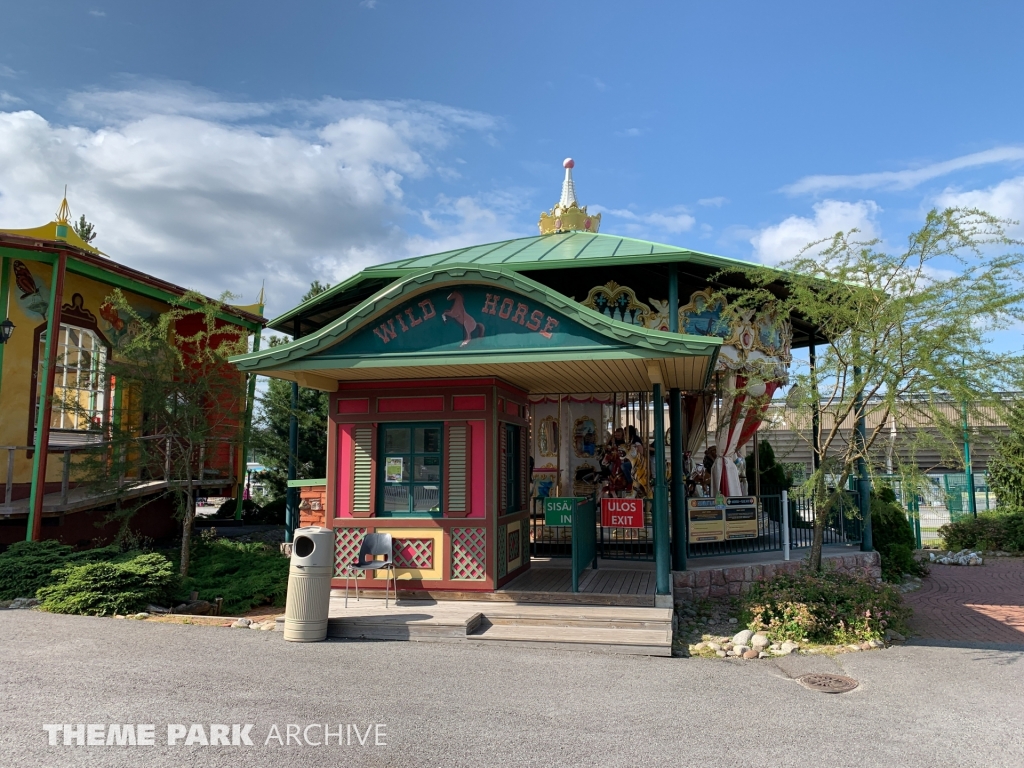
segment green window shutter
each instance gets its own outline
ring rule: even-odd
[[[499,439],[499,513],[503,514],[508,512],[508,505],[507,448],[508,439],[507,430],[507,425],[500,422]]]
[[[470,431],[468,425],[450,424],[447,430],[447,448],[446,452],[447,470],[447,485],[445,497],[449,513],[463,516],[469,513],[470,451]]]
[[[368,514],[373,512],[373,457],[374,429],[370,427],[357,427],[354,431],[354,469],[353,512]]]

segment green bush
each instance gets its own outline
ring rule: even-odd
[[[164,602],[172,592],[178,581],[171,562],[163,555],[152,553],[140,555],[123,562],[98,562],[75,565],[60,569],[54,574],[57,578],[56,583],[40,588],[37,594],[43,610],[58,613],[93,615],[126,614],[143,610],[147,604]]]
[[[981,513],[976,517],[967,517],[958,522],[953,522],[940,527],[938,532],[948,548],[955,551],[965,549],[998,550],[1017,552],[1024,552],[1024,510],[996,511]]]
[[[179,601],[184,601],[192,591],[198,591],[200,599],[213,602],[218,596],[223,598],[222,613],[229,615],[240,613],[263,604],[283,605],[286,596],[289,562],[277,549],[261,543],[240,543],[225,539],[215,539],[211,541],[200,541],[193,546],[188,578],[183,581],[178,596]]]
[[[807,640],[828,644],[844,644],[882,638],[887,628],[905,633],[910,610],[903,606],[900,594],[891,586],[840,573],[827,566],[819,573],[805,567],[794,573],[782,573],[769,580],[756,583],[743,600],[744,614],[748,629],[766,633],[772,641]]]
[[[0,600],[10,600],[22,597],[34,597],[39,589],[57,581],[54,571],[71,565],[110,559],[119,553],[112,547],[76,552],[71,547],[52,540],[32,542],[24,541],[12,544],[7,550],[0,554]]]
[[[897,583],[901,581],[904,573],[920,576],[926,574],[926,567],[913,558],[913,552],[916,547],[916,538],[911,524],[903,510],[896,501],[895,495],[891,488],[881,487],[877,495],[871,494],[871,518],[873,546],[880,554],[883,578],[887,581]]]

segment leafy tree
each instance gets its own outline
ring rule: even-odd
[[[913,425],[928,424],[931,430],[915,430],[918,440],[939,451],[945,461],[962,463],[960,409],[942,406],[966,401],[970,410],[983,414],[988,407],[1001,414],[1004,404],[995,393],[1013,388],[1022,378],[1022,355],[993,351],[987,343],[988,334],[1024,319],[1021,254],[1001,252],[1005,247],[1020,245],[1004,233],[1010,223],[975,209],[930,210],[922,228],[910,235],[905,249],[893,254],[882,250],[880,240],[858,240],[856,229],[813,244],[780,267],[741,270],[750,283],[748,289],[729,291],[733,311],[774,306],[782,318],[800,318],[819,328],[816,367],[795,371],[787,404],[803,424],[810,424],[812,409],[821,408],[817,434],[823,461],[800,490],[813,497],[815,516],[810,565],[820,571],[824,531],[833,509],[842,509],[844,489],[862,460],[871,464],[875,442],[887,433],[892,418],[905,436]],[[867,426],[865,440],[846,439],[862,416]]]
[[[995,494],[1000,508],[1024,510],[1024,401],[1016,401],[1010,410],[1007,421],[1009,433],[998,438],[994,454],[988,464],[988,476],[989,486]]]
[[[124,324],[124,331],[105,367],[121,395],[107,427],[109,439],[88,451],[76,468],[95,492],[109,495],[115,503],[114,517],[122,521],[122,531],[141,505],[155,500],[148,488],[173,499],[182,524],[180,574],[188,575],[196,494],[212,474],[224,477],[241,438],[245,403],[244,380],[226,358],[246,351],[247,331],[217,318],[223,304],[190,291],[175,300],[167,311],[152,318],[141,315],[117,289],[106,300]]]
[[[266,391],[260,399],[253,437],[253,448],[266,469],[262,476],[275,498],[283,496],[287,489],[290,419],[292,414],[291,399],[292,384],[288,381],[270,378],[266,380]],[[300,479],[315,479],[326,477],[327,426],[329,394],[322,391],[299,387],[296,414],[298,427],[298,447],[296,459],[296,476]],[[301,298],[304,302],[328,290],[331,286],[314,279],[306,294]],[[274,346],[288,342],[284,337],[271,336],[268,345]]]
[[[77,222],[72,225],[75,232],[84,242],[91,243],[95,238],[97,234],[94,225],[86,220],[84,213]]]

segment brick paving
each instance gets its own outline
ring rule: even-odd
[[[975,567],[932,565],[930,574],[924,579],[921,589],[907,594],[904,601],[914,609],[914,616],[910,622],[914,635],[923,639],[947,641],[1024,644],[1024,558],[987,558],[984,565]]]

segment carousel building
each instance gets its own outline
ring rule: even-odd
[[[813,341],[813,329],[777,317],[771,306],[743,313],[728,312],[720,288],[743,285],[743,262],[674,246],[600,233],[600,217],[577,203],[570,160],[566,160],[561,199],[539,222],[539,235],[380,264],[358,274],[268,323],[294,341],[233,359],[242,372],[275,377],[331,393],[326,479],[301,481],[301,520],[334,528],[338,588],[367,531],[391,533],[400,588],[438,597],[495,592],[523,582],[534,561],[562,556],[574,584],[600,557],[651,560],[649,590],[656,605],[671,605],[672,571],[685,571],[688,560],[711,545],[726,553],[779,537],[742,476],[742,459],[775,391],[785,383],[792,347]],[[688,490],[684,481],[702,455],[708,458],[707,478]],[[384,575],[368,574],[362,588],[383,589]]]

